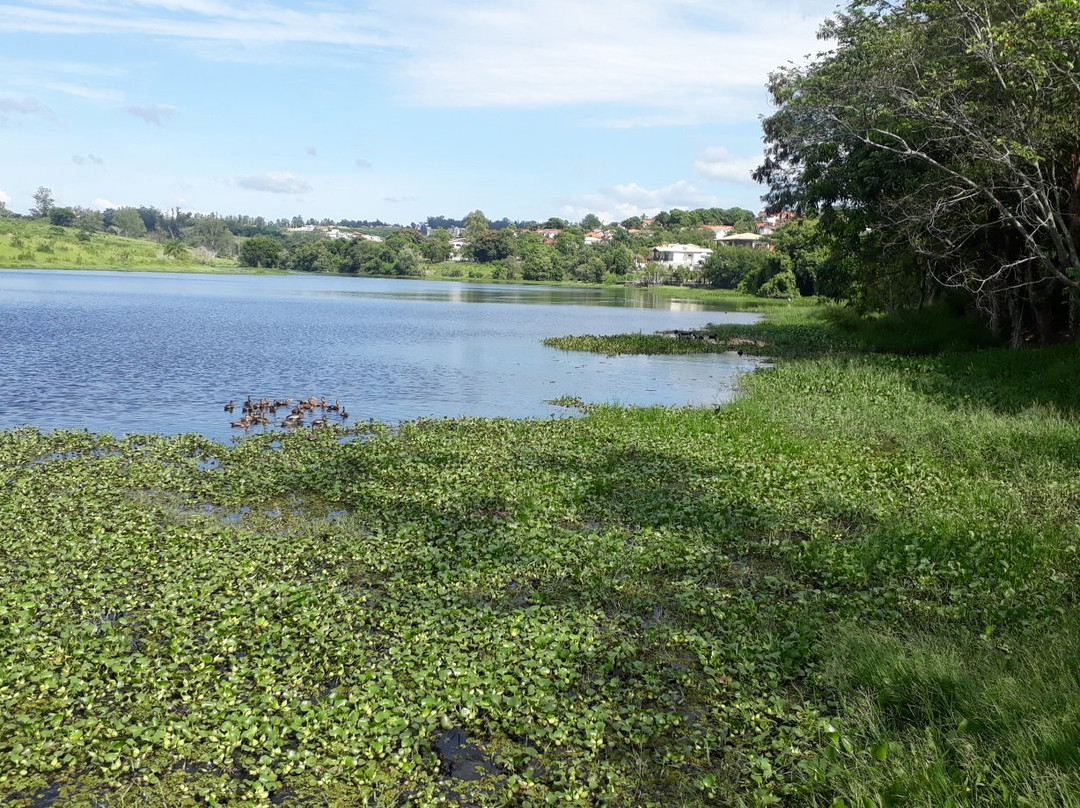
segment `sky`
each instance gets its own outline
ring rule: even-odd
[[[16,213],[30,212],[37,188],[48,187],[57,205],[96,208],[139,206],[279,218],[374,220],[405,224],[440,215],[459,219],[478,209],[492,219],[577,221],[590,212],[607,222],[674,208],[741,207],[758,211],[763,190],[749,176],[762,157],[761,118],[771,112],[765,85],[771,70],[801,63],[825,48],[815,32],[837,8],[835,0],[551,0],[323,0],[17,0],[0,3],[0,200]]]

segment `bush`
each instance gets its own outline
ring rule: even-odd
[[[794,273],[790,270],[785,270],[774,275],[761,285],[756,293],[758,297],[775,298],[787,298],[800,297],[800,293]]]

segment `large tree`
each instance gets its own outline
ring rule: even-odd
[[[821,213],[823,223],[857,250],[868,247],[899,258],[915,295],[925,293],[925,283],[964,288],[1016,344],[1033,335],[1044,341],[1068,331],[1076,335],[1080,278],[1080,70],[1075,47],[1080,38],[1080,0],[856,0],[824,25],[820,35],[834,47],[805,66],[782,69],[772,76],[769,88],[779,110],[763,122],[768,156],[755,175],[770,187],[766,198],[772,210],[790,207]],[[914,272],[902,253],[920,256],[920,269]]]
[[[31,216],[35,218],[48,218],[55,204],[51,189],[44,186],[39,186],[33,197],[35,201],[35,205],[31,210]]]
[[[133,238],[139,238],[146,235],[147,229],[144,220],[137,209],[132,207],[124,207],[115,211],[112,218],[113,225],[121,235]]]
[[[258,268],[267,268],[276,266],[283,246],[275,239],[269,236],[256,236],[245,240],[240,244],[239,257],[239,265]]]

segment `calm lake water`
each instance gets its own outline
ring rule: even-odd
[[[393,422],[421,417],[459,416],[562,417],[569,411],[544,402],[564,395],[589,402],[631,405],[713,405],[731,399],[739,375],[756,367],[754,360],[727,354],[680,357],[610,357],[551,349],[540,344],[543,337],[571,334],[609,334],[697,328],[711,322],[752,322],[757,315],[721,312],[697,302],[662,299],[636,289],[580,289],[318,276],[244,276],[92,271],[0,270],[0,429],[30,424],[45,428],[80,428],[116,434],[198,432],[222,441],[243,433],[222,408],[227,400],[320,396],[343,400],[352,422],[370,419]]]

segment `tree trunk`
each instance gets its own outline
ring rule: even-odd
[[[1017,291],[1013,289],[1006,292],[1008,303],[1008,308],[1011,328],[1010,345],[1011,348],[1019,348],[1024,345],[1023,332],[1023,304]]]

